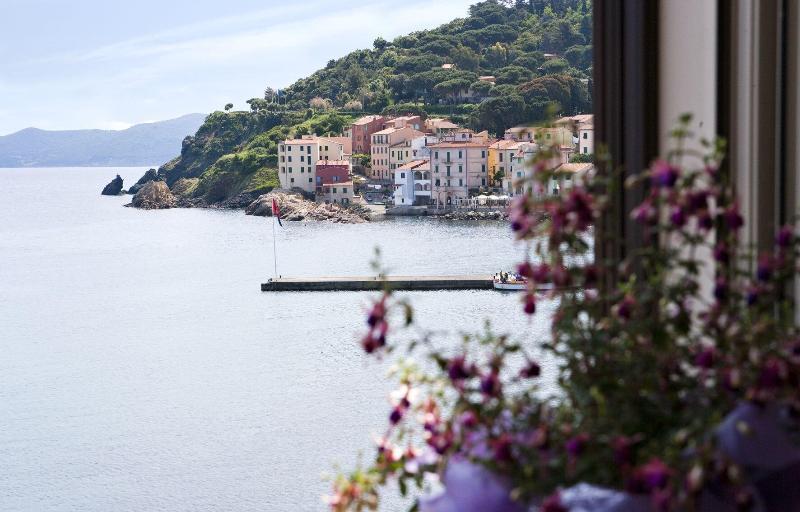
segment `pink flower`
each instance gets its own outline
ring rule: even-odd
[[[676,167],[663,160],[658,160],[653,163],[651,173],[651,181],[653,186],[661,188],[672,188],[676,183],[680,174],[680,170]]]
[[[790,225],[786,225],[781,227],[776,236],[776,243],[780,248],[785,249],[791,246],[794,240],[794,227]]]

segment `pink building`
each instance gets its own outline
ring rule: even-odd
[[[321,192],[323,185],[343,183],[350,180],[349,176],[350,166],[349,161],[339,160],[319,160],[316,165],[316,189],[317,193]]]
[[[369,115],[356,120],[351,126],[351,143],[352,154],[371,154],[371,135],[384,128],[385,118],[379,115]]]

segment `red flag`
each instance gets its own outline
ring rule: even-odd
[[[272,215],[277,219],[280,226],[282,226],[280,211],[278,205],[278,204],[275,198],[273,198],[272,201]]]

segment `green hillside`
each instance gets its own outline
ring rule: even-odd
[[[445,116],[470,128],[501,134],[508,127],[544,119],[553,103],[562,115],[591,111],[591,0],[489,0],[472,5],[468,18],[456,19],[435,29],[416,32],[388,41],[378,37],[371,49],[356,50],[280,91],[267,88],[263,97],[248,99],[250,111],[218,111],[210,114],[195,136],[184,139],[181,155],[159,168],[159,173],[171,187],[181,178],[192,178],[192,186],[182,192],[216,203],[243,192],[263,192],[277,186],[276,155],[278,140],[306,133],[336,134],[356,116],[368,113],[401,113],[418,112]],[[494,83],[478,78],[482,76],[494,76]]]

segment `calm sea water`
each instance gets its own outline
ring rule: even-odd
[[[272,274],[272,220],[246,216],[241,212],[198,210],[139,211],[121,207],[130,197],[100,197],[99,191],[118,171],[129,186],[145,169],[60,168],[56,169],[0,169],[0,511],[73,511],[325,510],[320,498],[330,487],[320,476],[337,464],[350,469],[359,451],[371,455],[371,435],[383,430],[388,412],[386,366],[364,356],[357,345],[369,293],[261,293],[258,285]],[[277,235],[279,272],[285,275],[365,275],[376,245],[382,248],[384,264],[396,274],[490,273],[511,266],[523,254],[503,223],[457,224],[420,219],[399,219],[360,225],[286,222]],[[490,291],[408,293],[424,327],[476,331],[490,318],[501,330],[534,337],[543,335],[544,326],[528,323],[519,313],[519,297]],[[383,510],[392,510],[398,502],[389,500]]]

